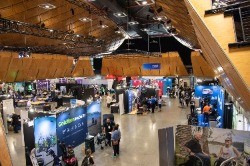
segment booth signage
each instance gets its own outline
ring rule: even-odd
[[[132,104],[133,96],[133,92],[129,90],[128,93],[128,112],[132,112]]]
[[[57,130],[57,136],[59,140],[64,142],[67,145],[77,146],[83,142],[86,136],[87,132],[87,123],[86,108],[84,107],[78,107],[71,109],[58,115],[57,116],[57,126],[56,124]]]
[[[159,70],[161,65],[159,64],[161,63],[147,63],[143,64],[143,69],[146,70]]]
[[[56,118],[54,117],[41,117],[34,119],[34,131],[35,141],[36,155],[40,155],[43,156],[45,166],[53,160],[53,157],[49,155],[47,155],[48,150],[50,149],[53,150],[57,155],[57,145],[56,126]]]
[[[93,136],[96,136],[97,134],[102,132],[101,123],[101,106],[100,102],[96,101],[93,102],[87,106],[87,119],[88,129],[88,133]]]

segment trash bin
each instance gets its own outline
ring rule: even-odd
[[[88,135],[85,139],[85,150],[90,149],[91,149],[92,153],[96,152],[95,151],[94,136]]]

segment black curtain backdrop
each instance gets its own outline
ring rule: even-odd
[[[35,148],[35,143],[34,130],[34,126],[30,126],[30,128],[27,123],[24,123],[23,126],[24,137],[25,149],[26,166],[32,166],[32,165],[29,154],[32,149]]]

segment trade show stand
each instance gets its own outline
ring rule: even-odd
[[[46,155],[47,149],[52,149],[56,155],[61,156],[62,154],[57,141],[64,142],[66,146],[69,145],[75,147],[83,143],[89,134],[95,136],[102,131],[101,126],[101,107],[100,102],[96,101],[83,105],[73,108],[65,107],[61,107],[57,109],[50,111],[33,111],[35,112],[28,111],[27,123],[23,124],[24,142],[25,146],[30,150],[35,147],[36,154],[41,156],[44,160],[44,166],[54,159],[50,156]],[[31,141],[27,135],[35,136],[32,144]]]
[[[198,98],[199,98],[199,104],[201,109],[201,113],[198,113],[198,125],[201,126],[208,126],[214,127],[223,128],[227,127],[224,124],[225,119],[224,116],[224,90],[222,87],[218,86],[204,86],[199,85],[195,86],[195,97]],[[209,119],[208,123],[204,121],[204,114],[202,110],[202,108],[205,106],[200,104],[202,100],[207,104],[210,106],[211,110],[210,109]],[[227,116],[227,120],[228,122],[228,118]]]

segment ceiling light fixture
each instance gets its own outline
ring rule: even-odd
[[[140,30],[146,32],[149,31],[151,30],[148,28],[143,28]]]
[[[97,27],[102,28],[105,29],[103,28],[108,28],[108,25],[102,24],[104,25],[100,25]]]
[[[50,10],[56,8],[56,6],[49,3],[45,3],[43,4],[39,4],[38,7],[48,10]]]
[[[166,16],[156,16],[152,18],[155,20],[156,20],[160,21],[164,19],[168,19],[167,18]]]
[[[154,4],[155,3],[154,0],[136,0],[135,2],[139,5],[141,6],[150,5]]]
[[[82,17],[84,18],[79,18],[80,21],[85,22],[89,22],[93,20],[87,17]]]
[[[131,21],[127,23],[130,25],[135,25],[140,23],[137,21]]]
[[[124,13],[122,12],[119,12],[112,14],[117,17],[124,17],[128,16]]]

